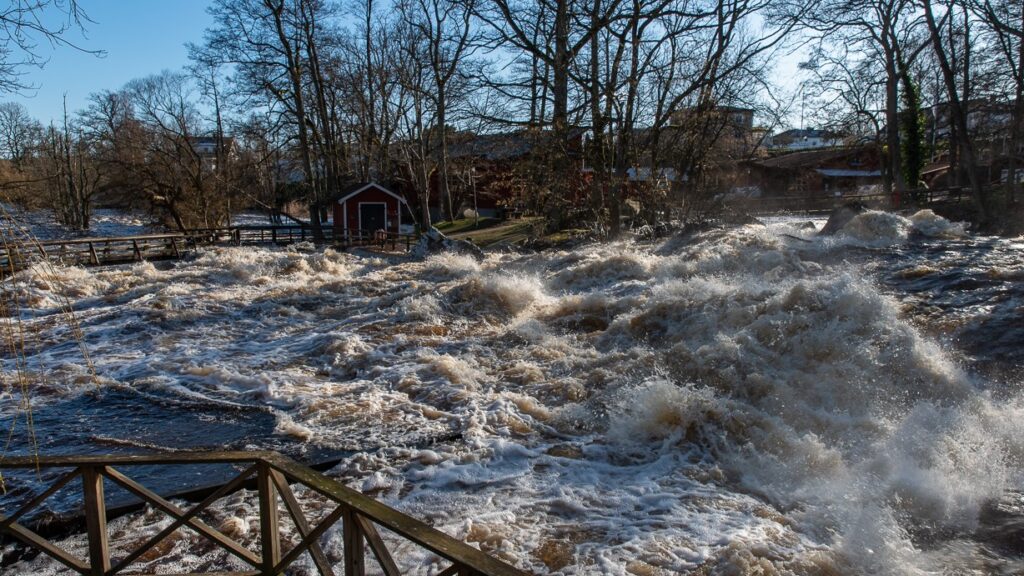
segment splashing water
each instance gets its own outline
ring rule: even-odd
[[[1021,549],[995,533],[1024,519],[1015,499],[1024,487],[1024,403],[1019,380],[1021,333],[1024,267],[1019,241],[968,237],[962,228],[925,211],[908,218],[874,211],[856,216],[836,238],[812,238],[793,220],[647,244],[625,242],[531,255],[491,254],[483,263],[451,254],[416,262],[365,259],[337,252],[222,247],[162,270],[148,264],[63,272],[103,386],[97,395],[72,385],[81,368],[50,318],[56,298],[27,271],[12,280],[34,306],[25,316],[52,345],[32,351],[30,361],[63,385],[36,392],[39,435],[65,451],[204,447],[271,448],[309,459],[346,455],[331,474],[525,569],[559,574],[828,574],[1011,573],[1021,569]],[[243,493],[224,506],[224,525],[242,538],[250,532]],[[179,571],[211,565],[180,542],[159,561]],[[991,353],[979,352],[991,324],[1017,325]],[[143,515],[118,520],[125,531],[156,531]],[[410,556],[412,574],[430,574],[430,564]],[[56,570],[41,559],[21,568],[46,573]],[[179,434],[178,422],[195,422],[195,434]],[[19,400],[12,392],[0,399],[4,408]],[[962,281],[983,274],[987,283]]]

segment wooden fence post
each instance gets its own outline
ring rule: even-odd
[[[90,574],[94,576],[103,576],[110,568],[110,563],[103,482],[103,477],[94,466],[84,466],[82,470],[84,505],[84,511],[87,529],[90,566]]]
[[[355,517],[356,511],[349,509],[344,511],[343,518],[344,560],[345,576],[365,576],[364,541],[363,534]]]
[[[259,462],[257,470],[260,514],[262,575],[271,576],[274,568],[280,561],[281,557],[278,510],[275,488],[270,475],[271,467],[265,462]]]

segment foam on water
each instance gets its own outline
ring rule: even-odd
[[[650,245],[624,242],[535,255],[491,254],[483,263],[458,255],[436,255],[423,262],[390,262],[333,252],[248,248],[213,249],[163,271],[149,265],[102,269],[58,269],[81,320],[103,387],[127,386],[151,397],[266,410],[273,414],[271,433],[289,442],[354,451],[331,474],[500,557],[540,573],[583,574],[757,574],[922,573],[939,564],[974,567],[984,542],[974,540],[984,506],[1024,486],[1024,402],[1017,388],[995,390],[946,343],[924,333],[912,313],[861,263],[877,250],[914,241],[915,236],[964,239],[963,229],[924,211],[909,218],[870,211],[853,219],[838,238],[788,238],[803,229],[788,222],[709,232]],[[27,314],[43,336],[60,342],[60,327],[49,321],[60,295],[28,271],[17,276],[11,286],[29,296]],[[245,540],[254,538],[252,494],[239,494],[218,505],[216,522]],[[161,567],[180,571],[215,566],[214,559],[192,555],[184,539],[166,550]],[[34,352],[32,366],[78,367],[71,347],[55,346]],[[412,574],[432,574],[440,568],[428,555],[403,547],[401,558]],[[115,530],[151,533],[164,524],[144,514],[119,520]],[[39,407],[56,410],[73,390],[56,387],[41,394]],[[986,572],[999,573],[1013,558],[988,556]],[[330,532],[327,549],[340,550],[340,533]],[[42,558],[23,568],[53,572]]]

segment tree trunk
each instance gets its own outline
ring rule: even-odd
[[[621,232],[621,204],[629,183],[629,170],[634,163],[632,138],[635,112],[639,86],[641,38],[639,22],[641,16],[639,1],[633,0],[633,13],[630,23],[630,59],[625,110],[620,125],[618,153],[616,155],[616,175],[620,184],[613,187],[610,202],[611,210],[609,236],[616,239]]]
[[[285,56],[293,95],[300,152],[306,176],[306,182],[309,193],[309,204],[310,222],[314,239],[323,240],[323,233],[320,222],[319,205],[319,199],[314,182],[315,176],[311,155],[302,83],[302,70],[297,58],[298,50],[293,49],[292,43],[288,37],[283,20],[283,4],[273,9],[275,28]]]
[[[437,113],[438,134],[440,153],[438,168],[439,176],[440,193],[446,204],[448,219],[453,222],[456,218],[452,198],[449,181],[448,164],[448,156],[446,132],[446,95],[444,86],[439,84],[438,88]]]
[[[1009,191],[1009,201],[1014,204],[1020,187],[1016,175],[1018,163],[1018,158],[1022,137],[1022,123],[1024,123],[1024,38],[1018,38],[1018,56],[1015,92],[1016,101],[1012,117],[1011,138],[1008,167]],[[1024,26],[1024,3],[1021,3],[1021,21]]]
[[[600,61],[600,34],[594,34],[591,40],[589,65],[590,81],[590,107],[592,131],[591,145],[588,153],[592,177],[590,196],[590,205],[599,222],[604,218],[604,191],[607,187],[604,133],[605,127],[605,119],[601,104]],[[597,26],[600,18],[601,0],[594,0],[591,16],[591,26]]]
[[[889,174],[889,181],[894,188],[886,191],[893,200],[894,208],[898,208],[903,199],[906,187],[902,170],[900,153],[901,147],[900,135],[899,96],[899,74],[894,45],[884,42],[883,47],[885,58],[886,79],[885,86],[886,99],[885,104],[886,126],[887,162]],[[885,40],[894,41],[887,22],[882,34]]]
[[[339,155],[338,140],[333,128],[327,102],[327,89],[321,67],[315,27],[315,15],[311,6],[304,1],[301,8],[306,41],[306,49],[314,93],[315,110],[319,118],[320,139],[322,143],[323,152],[319,156],[324,168],[326,179],[324,200],[336,200],[337,192],[340,188]],[[305,13],[308,8],[310,13]]]
[[[952,126],[956,128],[960,138],[959,149],[963,163],[966,169],[971,188],[973,201],[978,214],[978,223],[980,228],[985,229],[990,226],[990,216],[985,193],[977,174],[975,153],[971,137],[968,131],[967,118],[967,111],[965,104],[961,102],[956,83],[955,73],[951,65],[942,42],[941,33],[937,27],[932,7],[932,0],[924,0],[923,5],[925,17],[929,30],[935,54],[939,62],[950,101],[949,106]]]

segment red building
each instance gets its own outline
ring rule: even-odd
[[[343,236],[347,233],[372,232],[383,230],[396,233],[400,231],[403,224],[413,224],[406,202],[402,197],[381,185],[372,182],[355,184],[344,190],[333,206],[334,236]]]
[[[461,218],[466,210],[475,209],[481,216],[500,218],[523,211],[527,206],[528,200],[537,196],[537,182],[531,180],[535,172],[543,172],[556,143],[553,131],[529,129],[520,131],[477,134],[468,132],[452,133],[449,138],[448,159],[449,189],[456,218]],[[442,198],[440,174],[435,169],[428,178],[429,208],[432,221],[447,219],[446,199]],[[566,147],[571,160],[582,167],[583,129],[573,129]],[[419,192],[410,185],[405,191],[418,217],[421,212]],[[571,184],[574,189],[582,190],[586,176],[581,171]],[[574,198],[563,198],[569,203]]]

